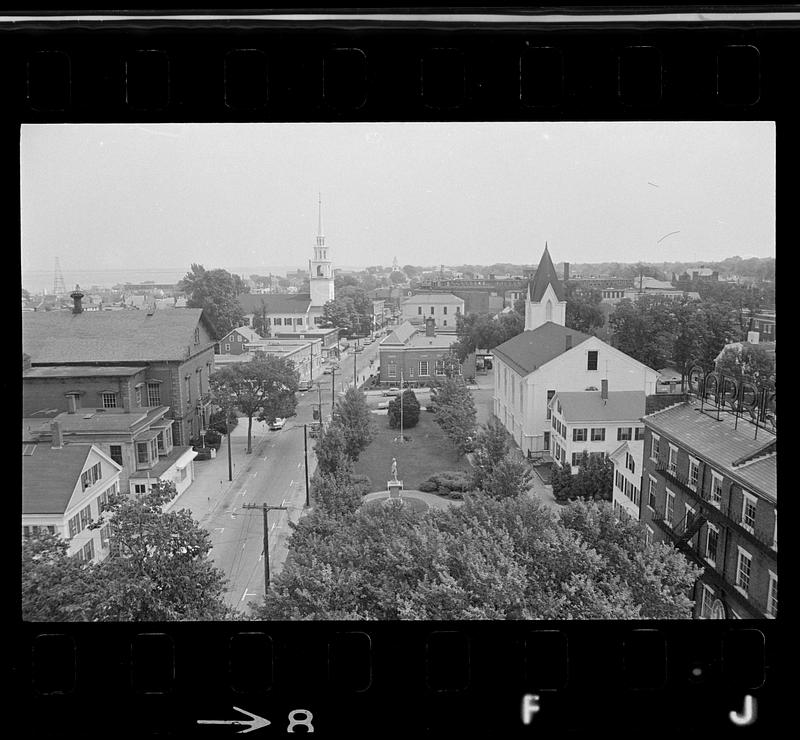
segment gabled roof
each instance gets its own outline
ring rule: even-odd
[[[233,329],[224,336],[219,342],[225,342],[231,334],[236,333],[242,335],[246,341],[253,342],[262,340],[262,337],[254,330],[247,326],[242,326]]]
[[[60,449],[53,449],[49,444],[39,444],[34,454],[22,457],[22,514],[64,514],[74,491],[92,448],[91,444],[66,444]]]
[[[179,311],[154,311],[151,315],[143,311],[106,311],[74,313],[66,311],[24,313],[22,319],[23,350],[30,354],[32,364],[105,363],[172,361],[185,359],[198,348],[194,343],[194,331],[202,321],[210,334],[211,327],[202,315],[202,309],[187,309]]]
[[[609,391],[607,399],[602,399],[600,391],[578,391],[576,392],[557,392],[550,404],[560,402],[562,411],[565,421],[569,423],[584,422],[618,422],[639,420],[645,413],[645,391]]]
[[[550,257],[548,249],[546,245],[534,278],[530,292],[532,302],[540,302],[544,295],[548,284],[552,285],[558,301],[565,301],[563,286],[556,273],[554,266]]]
[[[265,305],[267,314],[306,313],[311,305],[310,294],[286,294],[241,294],[237,298],[245,315],[260,313]]]
[[[521,375],[527,375],[562,354],[566,351],[566,337],[571,335],[573,348],[592,337],[591,336],[552,322],[547,322],[533,330],[524,331],[500,345],[494,348],[493,353],[508,364]]]
[[[397,327],[389,334],[385,338],[381,340],[380,345],[393,345],[406,344],[411,337],[417,332],[418,328],[406,320],[404,323]]]

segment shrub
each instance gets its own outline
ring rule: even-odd
[[[462,493],[471,490],[470,480],[467,474],[461,471],[445,471],[431,476],[425,481],[418,486],[418,490],[425,492],[436,492],[447,497],[454,493]]]
[[[418,490],[431,493],[436,492],[438,488],[438,484],[434,483],[429,479],[425,481],[418,485]]]
[[[402,401],[403,423],[403,429],[412,428],[418,423],[420,411],[420,404],[412,390],[404,390],[401,397],[396,397],[390,402],[388,410],[389,426],[392,429],[400,427],[400,405]]]

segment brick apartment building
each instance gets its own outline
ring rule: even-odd
[[[776,434],[727,411],[719,411],[706,400],[703,408],[699,398],[691,397],[686,401],[642,417],[645,429],[640,511],[640,519],[647,527],[648,539],[673,543],[705,570],[695,585],[695,618],[768,618],[777,616],[777,479]]]

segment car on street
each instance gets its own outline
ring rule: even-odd
[[[395,396],[400,395],[400,389],[397,387],[392,387],[388,388],[383,391],[383,396]]]
[[[318,421],[312,422],[308,425],[308,435],[313,438],[315,438],[319,436],[321,429],[322,424]]]
[[[379,401],[377,408],[380,409],[388,409],[390,405],[391,401],[381,401],[380,403]]]
[[[298,385],[298,391],[306,391],[310,390],[313,386],[312,387],[312,382],[307,380],[303,380],[305,381],[300,381]]]
[[[279,430],[283,428],[286,422],[286,418],[276,418],[269,426],[269,431],[275,431]]]
[[[323,370],[323,374],[326,375],[330,375],[332,371],[332,369],[331,367],[327,367]]]

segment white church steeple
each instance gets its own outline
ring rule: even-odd
[[[333,270],[322,227],[321,192],[319,198],[318,232],[314,248],[314,255],[309,265],[310,277],[310,290],[311,306],[322,306],[327,302],[334,299],[334,285]]]

